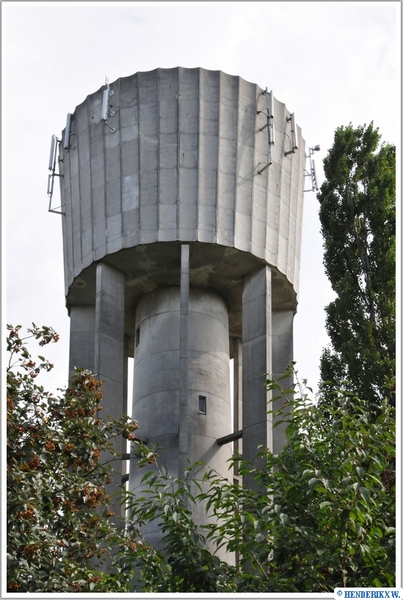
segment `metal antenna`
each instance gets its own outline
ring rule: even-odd
[[[316,145],[316,146],[309,148],[309,154],[304,158],[309,158],[310,163],[310,167],[309,171],[305,170],[304,177],[310,177],[312,184],[311,189],[303,190],[304,192],[308,192],[312,191],[314,192],[318,190],[318,186],[316,172],[315,163],[312,157],[315,151],[320,151],[320,145]]]
[[[112,96],[115,92],[109,88],[109,81],[107,77],[105,77],[105,83],[106,87],[103,92],[102,101],[101,118],[107,126],[111,129],[112,133],[116,133],[116,128],[114,128],[109,124],[108,120],[108,116],[114,116],[116,112],[112,110],[109,104],[109,96]]]
[[[48,175],[47,195],[49,196],[49,203],[48,212],[65,215],[63,211],[59,210],[62,206],[56,208],[52,208],[52,200],[54,185],[54,177],[64,177],[63,174],[59,174],[55,172],[56,166],[57,146],[61,141],[54,135],[52,135],[51,142],[49,161],[48,169],[52,172]]]
[[[293,113],[288,117],[286,118],[287,122],[291,122],[291,138],[292,144],[291,150],[288,151],[284,153],[286,157],[287,156],[294,153],[298,148],[298,136],[296,126],[294,113]]]
[[[267,120],[266,124],[261,127],[260,132],[267,128],[268,130],[268,162],[262,169],[258,170],[258,174],[260,174],[266,170],[272,163],[272,148],[275,143],[275,132],[273,120],[274,118],[274,99],[272,90],[269,94],[267,87],[265,91],[261,93],[266,96],[266,116]],[[263,109],[258,111],[258,115],[265,110]]]

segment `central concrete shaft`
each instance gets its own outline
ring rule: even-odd
[[[183,476],[188,457],[197,457],[219,472],[223,476],[228,474],[227,460],[231,457],[230,445],[218,446],[216,441],[231,425],[228,319],[228,312],[224,300],[213,290],[190,288],[187,321],[188,334],[186,344],[181,344],[181,295],[179,285],[155,290],[141,299],[136,307],[136,343],[134,363],[133,413],[140,424],[139,437],[153,443],[161,444],[164,448],[159,461],[167,466],[172,475]],[[135,488],[142,473],[133,469],[130,487]],[[182,464],[182,454],[185,459]]]

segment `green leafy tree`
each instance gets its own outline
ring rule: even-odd
[[[333,145],[324,161],[325,180],[318,194],[321,226],[324,243],[324,262],[326,273],[337,296],[326,308],[326,328],[332,345],[324,350],[321,360],[321,387],[329,402],[329,392],[346,384],[348,390],[367,400],[376,409],[387,394],[390,402],[394,403],[395,345],[395,148],[392,144],[380,144],[381,136],[372,124],[356,128],[351,125],[336,129]]]
[[[122,564],[140,574],[139,587],[143,592],[168,592],[172,593],[183,592],[221,592],[236,591],[233,581],[234,572],[233,567],[218,558],[206,542],[207,527],[195,525],[192,510],[200,500],[201,487],[192,476],[197,469],[197,465],[189,466],[184,480],[169,475],[166,469],[155,462],[155,471],[147,471],[143,478],[143,488],[141,492],[134,493],[128,492],[126,505],[129,512],[128,526],[133,535],[137,535],[142,526],[157,521],[162,534],[162,547],[156,548],[143,541],[137,545],[133,553],[124,552],[121,556]],[[144,466],[145,461],[149,462],[148,450],[144,453],[145,459],[139,461],[139,467]]]
[[[253,474],[264,493],[239,486],[206,469],[203,488],[199,493],[193,494],[191,468],[185,482],[171,476],[157,465],[144,475],[141,495],[129,494],[130,524],[136,530],[145,524],[155,521],[161,529],[162,545],[161,549],[142,548],[120,557],[127,568],[134,566],[142,574],[139,588],[144,592],[331,592],[335,587],[356,586],[393,586],[395,582],[395,470],[394,408],[385,403],[375,420],[365,401],[343,390],[335,393],[331,407],[311,403],[303,390],[287,390],[285,394],[277,382],[270,380],[267,386],[284,399],[284,407],[275,414],[277,422],[287,421],[285,449],[276,457],[265,447],[260,451],[266,466],[260,470],[238,458],[240,474]],[[192,509],[201,502],[205,503],[210,515],[209,523],[196,526],[192,517]],[[220,547],[239,558],[233,567],[219,559],[216,552]],[[331,420],[324,418],[330,412]]]
[[[275,398],[283,396],[283,408],[274,415],[276,422],[286,421],[286,445],[280,455],[272,455],[266,446],[261,451],[265,468],[259,469],[236,456],[240,474],[254,476],[262,493],[232,483],[202,465],[189,466],[185,481],[171,476],[158,463],[158,452],[135,439],[136,422],[124,416],[118,422],[100,419],[101,383],[88,371],[77,369],[66,392],[57,399],[34,383],[37,375],[52,368],[43,356],[35,363],[20,336],[20,327],[10,327],[7,341],[10,360],[7,370],[7,408],[8,590],[12,592],[202,592],[206,593],[295,592],[329,592],[338,586],[393,586],[395,582],[395,425],[394,408],[384,401],[375,419],[366,402],[345,390],[336,391],[331,405],[312,404],[304,390],[295,385],[285,392],[273,379],[267,382]],[[114,458],[112,436],[123,435],[132,442],[132,455],[137,457],[138,467],[153,465],[144,475],[141,493],[127,493],[124,499],[129,513],[121,528],[114,521],[106,491]],[[143,526],[156,521],[161,531],[161,543],[156,548],[140,534]],[[28,334],[44,345],[58,339],[53,329],[32,327]],[[203,503],[209,516],[203,524],[195,524],[193,509]],[[238,560],[229,564],[218,557],[219,548]],[[194,475],[195,469],[205,469],[202,484]],[[99,460],[110,451],[110,463]]]
[[[132,439],[138,424],[123,416],[119,421],[101,420],[99,415],[102,392],[101,383],[89,372],[78,368],[72,376],[70,386],[58,399],[34,382],[41,371],[49,371],[53,366],[42,356],[35,362],[26,346],[27,338],[35,338],[41,346],[57,341],[58,335],[49,327],[40,328],[33,325],[24,339],[20,335],[21,326],[8,326],[7,349],[10,357],[7,372],[7,526],[8,592],[51,592],[124,591],[132,575],[115,567],[106,572],[105,565],[114,561],[109,556],[124,547],[131,547],[136,542],[113,522],[106,487],[110,480],[114,454],[111,439],[118,434]],[[107,458],[101,462],[101,455]]]
[[[335,587],[356,586],[390,586],[394,584],[395,560],[395,534],[394,409],[385,405],[374,422],[365,402],[347,391],[336,392],[331,407],[312,404],[304,393],[290,401],[293,412],[290,417],[283,409],[275,414],[277,419],[287,421],[287,440],[284,450],[276,457],[265,448],[262,452],[266,459],[266,469],[262,472],[241,463],[241,472],[252,470],[267,494],[244,500],[250,493],[243,489],[241,507],[249,507],[243,517],[245,536],[240,531],[231,541],[231,548],[238,539],[238,549],[247,576],[245,580],[250,590],[260,584],[261,591],[316,592],[332,591]],[[227,491],[216,478],[214,488],[216,495],[210,493],[218,520],[223,521],[217,531],[225,536],[227,521],[233,523],[230,506],[221,509],[222,499],[228,498]],[[280,387],[272,380],[268,387],[280,393]],[[330,410],[331,422],[326,422],[325,415]],[[236,488],[232,488],[238,504]],[[251,573],[256,573],[255,580],[251,579]],[[249,534],[252,526],[255,535]]]

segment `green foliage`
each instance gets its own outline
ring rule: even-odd
[[[394,404],[395,345],[395,146],[380,143],[381,136],[371,123],[368,127],[341,127],[336,130],[333,145],[324,161],[325,180],[318,194],[322,232],[324,243],[324,266],[337,298],[326,307],[327,317],[326,326],[332,346],[324,350],[321,361],[322,390],[330,401],[330,391],[344,386],[377,408],[385,395]]]
[[[195,492],[196,480],[190,468],[186,481],[171,477],[156,464],[156,470],[145,473],[141,495],[130,494],[129,504],[131,525],[136,528],[152,523],[163,532],[160,550],[148,547],[122,559],[142,572],[141,592],[331,592],[337,586],[393,586],[395,566],[395,530],[394,409],[385,404],[375,421],[365,402],[344,391],[337,391],[330,407],[311,404],[304,391],[290,400],[274,415],[277,422],[287,420],[287,442],[283,451],[276,457],[263,447],[260,454],[265,458],[265,469],[259,469],[238,459],[239,471],[242,475],[253,474],[264,493],[244,488],[220,477],[214,472],[206,471],[199,492]],[[192,512],[199,503],[204,503],[211,516],[202,526],[195,527]],[[239,559],[233,567],[218,558],[217,551],[220,547]],[[268,381],[269,388],[281,395],[279,383]]]
[[[231,591],[232,568],[208,550],[202,527],[198,527],[194,522],[192,510],[199,500],[191,490],[200,490],[199,484],[192,478],[193,470],[189,467],[185,481],[169,475],[166,469],[156,464],[156,470],[146,472],[142,480],[143,489],[137,494],[128,492],[126,501],[129,512],[129,530],[136,534],[142,526],[156,521],[162,535],[161,550],[143,542],[136,547],[137,552],[129,556],[125,553],[121,555],[122,564],[131,565],[137,573],[141,573],[140,590],[147,592],[218,592]]]
[[[8,592],[53,592],[120,591],[129,582],[130,574],[113,569],[109,575],[103,571],[109,553],[131,543],[113,522],[106,488],[111,476],[111,464],[101,464],[100,459],[101,453],[107,462],[114,458],[111,438],[116,435],[132,436],[137,424],[125,416],[116,422],[100,420],[99,415],[102,394],[101,383],[89,372],[79,369],[72,375],[70,386],[61,398],[55,398],[34,382],[40,371],[49,371],[53,366],[41,355],[38,362],[34,361],[25,344],[28,338],[35,338],[41,346],[57,341],[58,335],[49,327],[38,328],[34,324],[24,339],[20,337],[21,327],[8,326],[7,349],[10,357],[7,372],[7,524]]]
[[[282,397],[283,408],[272,415],[276,423],[287,421],[285,450],[275,456],[265,447],[261,448],[264,468],[258,468],[235,456],[240,476],[251,475],[257,480],[256,491],[237,485],[200,465],[189,466],[184,480],[174,477],[159,465],[157,450],[135,440],[136,422],[124,416],[118,421],[100,420],[101,383],[88,371],[76,370],[62,398],[55,398],[34,383],[38,372],[52,368],[43,356],[36,365],[20,336],[20,327],[10,327],[7,341],[10,360],[7,372],[7,402],[8,590],[12,592],[117,592],[190,593],[331,592],[337,586],[395,586],[395,411],[386,400],[380,407],[376,419],[365,401],[344,390],[334,391],[331,405],[312,404],[304,390],[294,386],[285,393],[273,379],[266,382],[275,400]],[[129,516],[121,529],[110,509],[107,487],[115,454],[110,439],[118,434],[130,440],[140,468],[153,465],[144,473],[141,490],[125,496]],[[42,345],[58,340],[52,329],[33,327],[28,333]],[[160,542],[154,546],[145,533],[151,526]],[[202,524],[194,517],[205,510],[206,517]]]

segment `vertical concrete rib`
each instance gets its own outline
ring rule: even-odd
[[[255,154],[254,145],[256,117],[255,114],[255,100],[256,86],[247,84],[239,77],[238,95],[237,138],[236,190],[235,195],[234,238],[234,246],[245,251],[251,251],[252,229],[252,206],[253,174],[255,166]]]
[[[120,137],[121,133],[116,123],[119,104],[118,91],[118,87],[115,86],[114,95],[110,97],[110,103],[116,110],[116,115],[109,118],[110,124],[116,126],[116,132],[112,133],[108,127],[104,126],[105,162],[106,190],[106,229],[107,253],[112,254],[118,251],[122,248],[122,206],[121,183],[120,142]]]
[[[220,171],[221,166],[220,161],[220,147],[221,125],[221,73],[218,73],[218,77],[217,80],[218,84],[217,97],[218,101],[217,110],[217,149],[216,172],[216,194],[215,217],[215,224],[216,226],[214,243],[219,243],[220,238],[220,234],[219,232],[221,224],[220,225],[219,213],[221,180]]]
[[[157,172],[158,160],[158,93],[157,72],[148,72],[138,73],[139,113],[139,153],[140,163],[139,167],[140,179],[140,194],[139,198],[140,214],[140,242],[145,244],[156,241],[158,225],[157,212],[157,202],[158,180]]]
[[[218,154],[218,126],[219,104],[218,92],[219,80],[218,73],[199,69],[199,103],[198,168],[198,241],[213,243],[217,241],[217,176]]]
[[[161,70],[159,80],[159,111],[158,178],[158,241],[166,242],[177,239],[178,184],[178,74],[178,70]]]
[[[234,201],[236,189],[236,152],[238,132],[237,127],[238,112],[237,108],[238,92],[238,78],[231,78],[220,72],[219,104],[220,108],[219,119],[219,146],[218,153],[219,157],[217,173],[219,182],[219,188],[217,196],[217,242],[224,245],[232,246],[234,242]]]
[[[183,241],[195,241],[197,237],[197,214],[198,168],[199,103],[198,99],[199,93],[198,87],[199,79],[198,69],[187,69],[179,68],[179,101],[178,120],[179,142],[179,168],[180,186],[178,191],[179,203],[179,239]]]
[[[243,287],[242,310],[242,324],[243,388],[243,456],[245,460],[253,462],[258,466],[264,466],[261,462],[255,460],[259,445],[267,445],[272,451],[272,434],[271,419],[267,412],[269,408],[267,404],[269,396],[265,387],[266,374],[272,372],[271,339],[271,268],[267,266],[245,277]],[[244,481],[248,487],[257,487],[252,477],[246,477]]]
[[[119,210],[115,218],[113,233],[113,240],[108,249],[109,253],[115,252],[123,248],[123,235],[124,231],[123,216],[123,205],[122,150],[122,138],[121,115],[120,108],[121,104],[120,81],[113,85],[114,94],[111,99],[111,102],[115,115],[111,117],[111,123],[116,129],[115,133],[110,135],[109,139],[114,150],[115,167],[114,172],[115,181],[114,186],[114,194]]]
[[[91,195],[90,200],[92,207],[92,213],[93,217],[92,230],[93,259],[97,260],[105,255],[107,246],[106,217],[106,180],[105,151],[103,131],[104,123],[100,120],[101,110],[101,93],[90,99],[92,111],[92,116],[96,117],[94,124],[89,129],[90,151],[90,163]]]
[[[139,140],[138,128],[138,108],[137,77],[121,79],[119,84],[120,94],[119,121],[121,140],[121,158],[122,214],[123,246],[128,247],[135,245],[139,242],[139,157],[138,138]]]
[[[182,244],[181,249],[181,268],[180,291],[180,338],[179,369],[179,465],[178,469],[180,478],[184,476],[187,463],[189,442],[188,437],[188,409],[189,383],[188,378],[189,352],[188,348],[189,308],[189,244]]]
[[[93,255],[93,209],[91,200],[92,182],[92,175],[90,166],[91,162],[91,153],[90,132],[88,127],[85,137],[82,136],[85,141],[85,157],[83,157],[81,152],[81,159],[83,164],[80,168],[85,175],[86,185],[83,185],[84,177],[80,182],[80,198],[85,198],[86,200],[80,203],[81,208],[82,242],[83,246],[82,250],[83,258],[83,264],[91,264]],[[90,105],[88,102],[86,106],[87,118],[87,122],[90,123]]]

